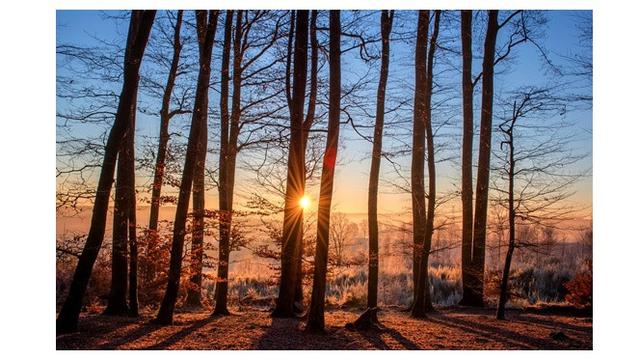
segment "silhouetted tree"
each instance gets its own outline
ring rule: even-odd
[[[242,59],[243,53],[242,47],[243,25],[243,11],[237,11],[236,16],[235,34],[233,40],[233,89],[231,118],[228,113],[227,104],[221,105],[221,113],[226,113],[221,123],[221,141],[219,187],[220,221],[220,238],[218,276],[216,291],[216,305],[213,314],[228,314],[227,305],[229,248],[231,225],[236,158],[240,119],[240,106],[242,66]],[[225,82],[227,87],[224,91],[228,97],[228,50],[225,44],[226,60],[223,53],[223,61],[226,61],[227,71]],[[227,35],[225,26],[225,41]]]
[[[110,195],[118,153],[122,147],[124,137],[130,124],[138,87],[140,66],[155,16],[156,11],[132,11],[129,28],[127,43],[127,50],[125,54],[123,84],[116,116],[105,147],[105,154],[98,183],[89,233],[85,245],[78,261],[69,292],[56,321],[56,328],[59,333],[75,331],[79,316],[85,291],[96,259],[104,238],[105,227]]]
[[[201,123],[202,128],[200,134],[198,153],[196,155],[194,170],[193,187],[192,191],[193,195],[192,206],[193,212],[192,235],[191,240],[190,283],[187,289],[187,296],[185,300],[185,306],[193,308],[199,308],[202,306],[201,295],[204,242],[205,214],[205,172],[206,158],[208,147],[208,95],[203,105],[206,110],[203,115],[204,119]],[[207,45],[207,41],[213,42],[214,39],[203,38],[207,34],[200,31],[198,33],[198,43]],[[210,66],[211,60],[209,59],[208,63],[209,65],[207,81],[210,82]],[[211,57],[210,52],[204,55]],[[215,37],[215,29],[214,31],[212,36]]]
[[[415,57],[415,79],[412,148],[411,175],[412,216],[413,224],[413,287],[417,290],[419,271],[421,248],[424,242],[426,223],[424,177],[425,143],[425,122],[427,102],[426,84],[427,80],[426,68],[429,22],[429,10],[420,10],[418,17]]]
[[[380,169],[380,165],[382,153],[382,141],[384,122],[386,89],[389,70],[390,44],[390,35],[393,21],[394,11],[381,10],[380,28],[382,48],[380,74],[379,82],[377,91],[376,114],[373,145],[369,178],[368,201],[368,222],[369,244],[368,273],[367,308],[377,308],[378,277],[379,259],[378,242],[378,220],[377,216],[378,202],[378,189]],[[374,312],[373,322],[377,322],[377,317]]]
[[[341,78],[341,66],[340,62],[341,54],[340,43],[341,35],[340,10],[330,10],[329,32],[329,109],[327,143],[324,156],[320,189],[320,195],[318,203],[318,222],[316,246],[314,261],[314,274],[311,300],[306,330],[311,331],[324,331],[324,310],[328,253],[328,247],[331,205],[333,193],[333,183],[338,147],[340,120]]]
[[[508,286],[511,264],[514,252],[517,247],[522,247],[540,252],[539,247],[546,246],[546,254],[550,254],[550,247],[555,242],[554,235],[555,228],[563,221],[572,220],[572,215],[577,210],[564,201],[574,193],[570,187],[584,174],[580,172],[570,173],[568,170],[585,156],[571,153],[566,147],[574,135],[565,133],[566,124],[561,120],[552,120],[564,117],[567,110],[565,100],[553,94],[550,89],[540,88],[526,88],[516,92],[508,114],[498,128],[502,137],[500,144],[501,152],[496,155],[500,165],[494,168],[496,175],[493,180],[492,190],[498,194],[493,203],[508,210],[508,246],[500,284],[500,293],[496,315],[497,319],[505,319],[505,307],[508,300]],[[521,229],[526,226],[541,226],[543,239],[534,243],[526,239],[518,238],[517,226]]]
[[[502,21],[498,22],[498,10],[488,11],[487,28],[485,36],[482,72],[476,76],[472,82],[472,88],[482,79],[481,115],[476,191],[471,252],[469,259],[469,241],[463,239],[463,297],[461,304],[476,306],[483,306],[485,255],[485,248],[487,229],[487,221],[490,168],[493,107],[493,79],[495,66],[509,57],[515,47],[528,42],[533,44],[552,71],[557,72],[556,68],[550,61],[543,47],[538,44],[536,38],[540,35],[536,28],[546,21],[538,12],[517,10],[509,12]],[[496,43],[499,31],[508,25],[510,29],[505,43],[501,44],[499,53],[496,52]],[[463,183],[466,201],[472,193],[468,188],[468,178]],[[469,100],[464,103],[471,107],[473,92],[465,91]],[[463,171],[470,172],[471,162],[463,161]],[[468,208],[463,213],[469,214]],[[468,24],[464,26],[468,31]]]
[[[432,124],[432,113],[431,104],[433,84],[433,65],[439,30],[441,11],[437,10],[434,17],[433,31],[430,42],[427,63],[425,107],[425,125],[427,144],[427,156],[429,176],[428,189],[428,205],[424,239],[421,245],[421,250],[419,272],[417,285],[414,290],[414,301],[412,311],[412,316],[417,317],[423,317],[427,311],[432,311],[433,307],[431,303],[430,289],[428,272],[429,266],[429,256],[431,249],[431,244],[434,228],[436,193],[435,155]]]
[[[305,159],[303,145],[303,113],[305,94],[307,66],[308,10],[296,11],[295,20],[294,72],[293,89],[291,97],[290,113],[290,142],[289,147],[283,229],[283,241],[281,257],[281,271],[279,293],[273,316],[290,317],[294,316],[294,307],[298,266],[295,260],[298,249],[301,245],[303,225],[303,211],[298,203],[304,192],[305,170]]]
[[[310,54],[311,58],[310,77],[310,88],[309,92],[307,113],[303,125],[303,147],[306,160],[307,149],[307,145],[311,128],[315,120],[316,105],[318,85],[318,50],[319,46],[317,36],[317,10],[312,10],[310,24],[310,45],[311,49]],[[304,243],[297,248],[296,256],[297,272],[295,299],[294,305],[299,313],[303,311],[303,277],[302,260],[304,249]],[[305,174],[309,174],[310,172],[305,162]],[[306,186],[306,177],[305,175],[305,188]],[[305,242],[303,237],[302,242]]]
[[[229,203],[226,198],[227,194],[226,188],[228,183],[226,179],[227,175],[226,166],[226,161],[229,144],[229,114],[228,107],[229,85],[229,70],[231,46],[233,26],[233,11],[228,10],[226,13],[224,38],[223,43],[221,70],[220,105],[221,127],[220,156],[219,165],[220,169],[219,174],[219,207],[220,211],[219,218],[220,225],[219,229],[220,235],[218,280],[226,279],[228,266],[223,267],[223,263],[225,256],[223,249],[227,247],[229,243],[230,221],[230,210],[227,208]],[[226,307],[226,288],[223,292],[221,287],[226,285],[225,281],[217,282],[215,295],[216,299],[216,310],[223,314],[229,313]],[[236,38],[238,42],[240,41],[241,27],[236,26]],[[237,18],[241,23],[242,15],[240,10]],[[234,47],[237,45],[234,40]],[[228,262],[228,252],[226,258]]]
[[[179,9],[175,20],[172,45],[173,49],[173,53],[167,78],[162,97],[162,103],[160,113],[160,131],[153,178],[148,231],[149,236],[147,246],[147,255],[150,256],[158,245],[158,225],[161,195],[162,186],[165,178],[165,172],[168,142],[170,137],[169,132],[169,125],[171,118],[178,114],[186,112],[181,109],[171,110],[171,99],[177,77],[182,47],[181,38],[181,31],[183,11]],[[144,270],[147,281],[151,281],[155,276],[155,272],[152,266]]]
[[[488,16],[488,20],[484,48],[482,78],[482,93],[481,116],[476,193],[476,199],[474,215],[473,238],[473,253],[470,271],[469,300],[468,305],[482,306],[484,302],[483,297],[484,279],[486,230],[488,202],[492,127],[493,107],[493,83],[496,40],[499,27],[497,10],[490,10]]]
[[[137,226],[136,214],[137,210],[137,203],[135,185],[135,152],[134,139],[136,119],[136,113],[133,111],[131,122],[131,133],[125,136],[125,144],[120,153],[125,153],[128,158],[127,163],[128,182],[126,188],[128,192],[128,202],[127,206],[128,228],[129,256],[129,290],[128,294],[129,298],[129,315],[135,317],[139,316],[138,290],[138,249]],[[137,94],[134,100],[137,101]]]
[[[461,10],[461,21],[462,74],[463,120],[462,159],[461,198],[462,196],[462,233],[461,266],[463,290],[463,297],[460,303],[465,306],[472,303],[470,297],[472,290],[470,287],[472,280],[469,273],[472,257],[473,231],[473,183],[472,166],[474,126],[473,121],[473,93],[472,70],[473,55],[472,52],[472,19],[473,15],[471,10]]]
[[[241,144],[239,140],[242,128],[246,128],[252,121],[242,119],[243,111],[267,101],[275,95],[267,92],[261,96],[251,96],[246,103],[242,104],[242,90],[245,83],[258,83],[265,80],[260,78],[266,70],[270,69],[278,60],[259,62],[280,37],[280,22],[285,17],[275,12],[261,11],[246,12],[236,11],[235,34],[233,38],[233,74],[231,79],[233,87],[231,98],[231,114],[228,113],[227,100],[224,105],[221,98],[221,113],[224,113],[221,123],[220,159],[218,188],[219,192],[220,226],[219,264],[215,297],[216,301],[214,313],[220,315],[229,313],[227,309],[229,259],[231,248],[234,192],[237,155],[242,148],[247,146],[253,142],[247,138]],[[275,14],[275,24],[257,35],[257,45],[252,45],[251,31],[262,25],[261,21],[270,19]],[[221,90],[228,96],[228,55],[223,54],[223,61],[226,61],[227,75],[223,74],[226,89]],[[268,111],[256,117],[270,116]],[[255,51],[248,54],[248,49],[255,47]],[[253,63],[258,65],[252,68]]]
[[[203,259],[204,243],[205,213],[205,172],[206,158],[208,147],[208,95],[203,105],[206,110],[203,115],[203,120],[200,124],[202,128],[200,132],[199,146],[195,161],[192,193],[193,197],[192,204],[192,217],[193,215],[190,258],[190,283],[187,289],[187,296],[185,300],[185,306],[193,308],[201,308],[202,263]],[[214,41],[201,38],[207,34],[200,31],[198,33],[198,43],[206,45],[205,41]],[[210,82],[210,68],[209,73],[208,81]]]
[[[112,264],[110,293],[107,306],[103,313],[107,315],[123,316],[128,313],[127,299],[128,273],[127,248],[128,248],[131,201],[135,202],[134,177],[134,158],[135,116],[133,112],[136,106],[134,101],[131,117],[123,140],[123,144],[118,156],[114,208],[112,238]],[[134,198],[130,199],[133,194]]]
[[[155,321],[160,324],[170,325],[173,320],[173,314],[178,293],[180,278],[186,221],[191,191],[195,174],[197,155],[202,147],[207,145],[202,143],[203,136],[200,134],[204,127],[201,123],[207,121],[208,105],[208,93],[210,78],[212,52],[219,10],[206,11],[198,10],[196,14],[196,22],[198,37],[200,69],[196,89],[196,95],[186,156],[180,188],[174,224],[168,280],[163,300]]]

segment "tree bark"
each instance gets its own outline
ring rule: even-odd
[[[436,194],[436,181],[435,156],[432,123],[432,116],[431,103],[433,84],[433,65],[439,29],[441,11],[437,10],[435,16],[432,35],[429,48],[427,64],[426,95],[425,118],[426,122],[425,126],[427,143],[427,159],[429,175],[428,186],[428,203],[426,224],[424,240],[421,249],[420,270],[418,280],[418,286],[414,294],[414,302],[412,312],[412,316],[417,317],[424,317],[425,313],[433,310],[433,306],[431,302],[429,278],[428,272],[429,266],[429,257],[434,226]]]
[[[330,225],[330,217],[334,175],[337,156],[340,120],[341,76],[340,59],[341,55],[340,44],[341,30],[339,10],[330,10],[329,41],[329,108],[327,142],[323,160],[323,165],[320,188],[320,195],[318,207],[318,221],[316,247],[314,262],[314,276],[311,301],[306,329],[313,332],[324,331],[324,310],[328,253],[328,245]]]
[[[386,88],[389,70],[390,34],[392,26],[393,16],[393,11],[382,10],[380,23],[382,48],[380,75],[377,93],[376,116],[374,128],[374,134],[372,156],[370,171],[368,197],[368,215],[369,249],[368,270],[367,305],[369,309],[377,307],[378,277],[379,262],[378,239],[378,221],[377,216],[378,194],[379,177],[382,149],[382,141],[384,122]],[[374,311],[371,316],[377,321],[377,316]]]
[[[127,299],[128,273],[127,269],[128,263],[127,259],[128,253],[127,251],[128,243],[129,200],[130,192],[127,187],[131,184],[128,163],[131,155],[129,144],[133,134],[131,119],[123,140],[123,145],[118,156],[114,207],[112,239],[112,264],[110,293],[107,306],[103,313],[104,315],[125,316],[128,312]]]
[[[219,11],[211,9],[207,17],[207,12],[199,10],[196,15],[199,49],[199,57],[200,69],[197,82],[195,102],[185,161],[176,211],[168,277],[168,281],[164,297],[155,321],[160,324],[168,325],[172,323],[174,310],[179,288],[186,220],[192,186],[194,178],[197,155],[203,145],[201,141],[202,122],[206,121],[208,109],[208,88],[209,90],[211,56]]]
[[[425,147],[426,95],[426,62],[429,21],[429,10],[419,10],[415,57],[415,84],[412,147],[411,179],[412,201],[413,239],[413,277],[414,301],[418,286],[420,267],[421,248],[424,242],[426,226],[424,174]]]
[[[470,305],[483,307],[484,303],[483,297],[484,279],[486,230],[488,203],[491,145],[493,105],[493,87],[495,51],[498,28],[498,10],[490,10],[489,14],[484,49],[482,84],[482,107],[480,133],[476,191],[475,216],[473,230],[473,250],[471,280],[471,297],[473,301]]]
[[[318,51],[319,47],[317,37],[317,10],[311,10],[310,35],[309,33],[311,49],[310,56],[311,54],[310,80],[310,87],[307,113],[303,125],[303,147],[306,152],[306,148],[310,131],[315,119],[315,111],[317,99],[318,75]]]
[[[221,117],[220,147],[219,164],[219,179],[218,183],[219,201],[219,232],[220,236],[219,247],[219,255],[218,280],[222,277],[226,275],[221,267],[224,258],[223,251],[223,246],[229,243],[230,229],[227,208],[227,164],[229,145],[229,111],[228,107],[229,87],[229,68],[234,14],[234,10],[227,10],[225,17],[225,30],[224,35],[221,74],[220,107]],[[226,289],[222,295],[221,290],[222,282],[216,281],[216,287],[214,295],[216,302],[216,307],[214,310],[218,309],[219,303],[222,308],[222,313],[228,313],[226,307]],[[218,296],[225,298],[218,300]]]
[[[461,19],[462,71],[463,117],[462,160],[462,185],[461,189],[462,207],[462,239],[461,258],[463,293],[460,305],[470,305],[476,303],[478,299],[472,299],[473,291],[471,287],[471,268],[473,236],[473,181],[472,177],[473,135],[473,94],[472,71],[472,10],[461,10]]]
[[[193,211],[192,236],[190,259],[190,272],[189,285],[187,289],[187,296],[185,300],[185,306],[190,308],[197,309],[202,307],[201,298],[202,274],[203,249],[204,243],[205,211],[205,169],[208,139],[208,115],[205,111],[204,119],[201,122],[201,126],[199,144],[200,144],[195,163],[192,196],[193,194],[192,207]],[[208,100],[206,109],[208,109]]]
[[[119,100],[118,108],[113,127],[110,131],[105,149],[105,154],[98,183],[89,233],[84,247],[79,259],[68,294],[56,321],[56,328],[58,333],[72,332],[76,330],[83,299],[91,274],[93,266],[103,243],[110,194],[114,176],[117,156],[122,146],[124,136],[130,123],[131,114],[134,109],[134,99],[138,89],[139,77],[139,69],[155,16],[155,11],[132,11],[127,42],[127,50],[125,54],[123,85]]]
[[[163,94],[161,111],[160,112],[160,133],[153,181],[149,222],[149,230],[146,251],[148,259],[154,259],[156,255],[156,251],[159,244],[158,229],[160,202],[161,191],[164,179],[166,156],[167,148],[169,140],[169,123],[172,116],[170,109],[171,96],[176,80],[182,46],[180,36],[183,14],[183,10],[179,10],[174,28],[173,49],[173,55]],[[146,282],[151,282],[155,277],[155,267],[149,266],[144,270]]]
[[[219,198],[220,216],[220,231],[219,260],[217,284],[215,294],[216,302],[213,314],[220,315],[230,314],[227,308],[229,259],[230,251],[230,240],[233,210],[233,196],[235,180],[235,172],[241,110],[240,106],[242,73],[242,59],[243,55],[242,44],[243,11],[238,10],[236,14],[236,21],[233,48],[234,57],[233,62],[233,85],[231,117],[225,115],[227,119],[221,123],[221,134],[226,137],[221,143],[225,148],[220,154]],[[225,44],[226,55],[223,55],[223,61],[227,62],[223,66],[223,72],[226,64],[225,85],[224,94],[228,97],[228,82],[229,50]],[[221,101],[222,112],[227,112],[227,99],[223,105]],[[227,40],[226,29],[225,25],[225,41]]]
[[[301,246],[303,225],[303,212],[297,203],[304,193],[305,169],[303,142],[303,113],[306,83],[307,61],[308,10],[297,11],[295,32],[294,69],[293,91],[291,101],[290,142],[289,147],[283,230],[283,240],[281,262],[281,271],[279,293],[273,315],[279,317],[295,317],[295,311],[294,307],[298,266],[295,260],[295,256]]]
[[[135,317],[139,316],[138,291],[138,251],[136,214],[137,206],[135,184],[135,134],[136,114],[134,111],[131,115],[131,131],[130,135],[125,136],[125,142],[124,149],[120,151],[126,153],[127,159],[126,165],[128,174],[126,190],[128,191],[127,215],[128,219],[129,255],[129,315]],[[137,103],[137,93],[133,101]]]
[[[303,125],[303,147],[306,160],[306,149],[310,130],[315,120],[315,110],[317,98],[318,53],[318,45],[316,29],[317,17],[317,10],[311,10],[310,34],[311,56],[310,83],[310,88],[307,113]],[[301,240],[301,246],[299,246],[296,253],[297,277],[294,304],[297,312],[303,312],[303,279],[304,275],[302,271],[302,259],[304,251],[304,236]],[[305,181],[308,174],[307,169],[305,169]]]

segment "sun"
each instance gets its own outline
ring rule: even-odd
[[[300,199],[299,202],[299,206],[304,210],[306,210],[311,204],[311,200],[307,195],[303,195]]]

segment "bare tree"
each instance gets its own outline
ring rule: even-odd
[[[124,137],[131,121],[138,87],[139,75],[139,69],[155,16],[155,11],[132,11],[127,42],[127,51],[125,56],[123,84],[117,113],[114,124],[109,134],[96,194],[90,228],[86,243],[80,256],[68,295],[56,321],[56,328],[59,333],[75,331],[80,313],[83,298],[94,264],[103,241],[109,200],[118,153],[122,146]]]
[[[337,156],[340,122],[341,74],[341,66],[340,62],[341,56],[340,42],[341,36],[340,10],[330,10],[330,16],[329,73],[330,88],[329,93],[329,118],[326,149],[325,149],[318,207],[318,225],[315,256],[314,261],[314,276],[311,301],[306,329],[310,331],[324,331],[324,310],[326,283],[331,204],[332,200],[334,175]]]
[[[382,139],[384,123],[386,89],[389,70],[390,36],[393,21],[394,11],[381,10],[380,26],[382,49],[380,75],[377,93],[376,114],[373,145],[369,178],[368,203],[368,224],[369,242],[368,275],[367,308],[377,308],[378,275],[379,259],[378,242],[378,220],[377,215],[379,175],[382,152]],[[374,315],[373,321],[377,323],[377,316]]]
[[[307,157],[307,146],[311,129],[315,121],[316,106],[318,86],[318,54],[319,46],[317,36],[317,19],[318,11],[312,9],[310,23],[310,45],[311,49],[310,53],[311,63],[309,76],[310,78],[310,87],[307,112],[303,125],[303,147],[305,154],[305,160]],[[303,260],[304,244],[297,248],[296,256],[297,270],[297,275],[295,297],[294,305],[299,312],[303,311],[303,273],[302,264]],[[305,163],[305,188],[306,186],[306,181],[309,176],[308,174],[313,174],[314,170],[309,168],[308,163]],[[317,163],[312,161],[310,164],[314,165]],[[290,92],[287,89],[287,94]]]
[[[413,233],[413,279],[414,289],[417,289],[420,260],[420,249],[424,241],[426,223],[424,177],[425,143],[425,121],[427,104],[426,99],[426,80],[426,63],[428,42],[429,10],[420,10],[418,17],[415,58],[415,79],[414,102],[411,168],[411,188]]]
[[[436,200],[436,187],[435,156],[433,136],[431,103],[433,84],[433,65],[439,30],[441,12],[437,10],[434,17],[433,31],[430,42],[427,63],[426,84],[425,93],[426,91],[425,102],[424,116],[427,144],[427,157],[429,174],[428,193],[428,203],[427,214],[424,238],[420,248],[421,250],[418,281],[414,291],[414,299],[412,311],[412,317],[424,317],[426,312],[434,310],[431,302],[428,272],[429,264],[429,256],[431,249],[431,242],[434,230],[434,224]]]
[[[191,308],[202,308],[201,297],[202,276],[204,247],[205,219],[205,171],[208,136],[207,117],[202,123],[202,127],[199,143],[202,144],[196,157],[192,193],[193,197],[192,204],[192,227],[190,261],[190,285],[187,289],[187,297],[184,305]]]
[[[117,43],[104,41],[100,46],[81,46],[71,43],[58,44],[56,50],[60,70],[56,75],[56,95],[59,105],[56,114],[57,137],[56,162],[56,210],[70,210],[75,213],[80,213],[84,204],[93,200],[96,194],[96,183],[90,180],[98,178],[103,159],[106,142],[116,116],[121,93],[124,57],[126,50],[126,39],[118,39]],[[97,134],[78,136],[75,130],[81,127],[92,127]],[[148,62],[148,50],[144,62]]]
[[[186,111],[180,108],[171,110],[171,100],[178,72],[182,47],[181,38],[181,29],[182,25],[183,11],[179,9],[173,27],[173,53],[167,78],[162,97],[162,104],[160,112],[160,132],[156,157],[153,180],[149,220],[149,236],[147,246],[147,255],[150,256],[153,251],[158,245],[158,224],[162,186],[165,179],[165,172],[168,142],[170,138],[169,129],[170,120],[176,115]],[[151,281],[156,275],[152,267],[144,270],[147,281]]]
[[[462,184],[461,188],[462,206],[462,241],[461,258],[463,283],[463,297],[461,304],[465,305],[470,303],[469,297],[473,290],[469,287],[472,281],[469,270],[472,258],[473,230],[473,181],[472,176],[473,136],[473,94],[472,71],[472,10],[461,10],[461,17],[462,73],[463,117],[462,162]]]
[[[202,105],[205,109],[201,123],[200,138],[197,140],[199,145],[195,160],[192,190],[192,217],[193,215],[192,227],[190,260],[191,272],[187,294],[185,301],[185,306],[193,308],[198,308],[202,307],[201,300],[202,268],[204,245],[205,213],[205,174],[206,158],[208,147],[208,94]],[[199,47],[202,43],[206,47],[209,40],[212,44],[214,40],[206,38],[207,34],[203,29],[198,29],[197,33]],[[210,83],[210,65],[211,61],[209,58],[208,63],[208,72],[207,83]],[[205,57],[211,57],[212,49]]]
[[[135,185],[135,149],[134,144],[135,122],[135,114],[133,112],[131,122],[131,133],[126,136],[126,142],[121,153],[125,153],[128,158],[127,164],[129,177],[127,186],[128,194],[127,214],[128,220],[129,262],[129,290],[128,294],[129,302],[129,315],[135,317],[139,316],[138,287],[138,255],[137,218],[136,214],[137,210],[137,203]]]
[[[493,84],[496,41],[499,28],[497,10],[490,10],[488,16],[488,20],[484,48],[482,78],[482,104],[477,176],[473,234],[472,259],[468,279],[471,280],[468,289],[472,291],[464,295],[468,298],[467,305],[483,306],[484,273],[486,229],[488,201],[492,127],[493,107]]]
[[[307,68],[308,12],[302,10],[296,12],[295,19],[296,24],[295,30],[294,71],[293,91],[291,97],[290,129],[291,133],[289,146],[283,229],[283,242],[281,258],[281,272],[279,294],[273,315],[281,317],[294,317],[294,307],[298,266],[295,260],[295,256],[301,244],[302,236],[303,211],[298,203],[304,192],[305,168],[303,141],[303,114]]]
[[[208,93],[211,68],[210,68],[212,52],[219,11],[215,10],[207,11],[198,10],[196,14],[198,41],[200,52],[199,57],[200,69],[196,91],[196,98],[193,112],[186,157],[184,166],[174,224],[169,273],[167,285],[162,303],[155,320],[157,323],[167,325],[172,323],[174,310],[177,297],[180,278],[186,221],[191,191],[194,179],[197,155],[203,145],[201,132],[204,127],[201,123],[206,121],[208,109]]]
[[[331,217],[329,236],[329,244],[330,252],[335,262],[335,266],[339,267],[344,265],[346,261],[346,248],[350,245],[349,242],[357,233],[357,225],[349,221],[347,217],[344,213],[334,213]]]
[[[539,225],[543,227],[543,244],[548,246],[554,242],[555,227],[562,222],[570,219],[575,209],[563,202],[573,194],[571,187],[583,174],[569,174],[565,169],[585,156],[575,155],[568,151],[565,145],[571,141],[571,135],[562,134],[563,122],[553,122],[549,119],[566,114],[566,106],[563,100],[553,95],[549,89],[527,88],[515,93],[510,113],[498,127],[502,137],[500,145],[501,154],[496,154],[501,165],[495,169],[498,177],[494,182],[493,188],[499,194],[494,202],[508,210],[509,235],[508,246],[503,269],[496,318],[505,319],[505,308],[508,297],[508,283],[513,251],[519,246],[530,248],[539,247],[541,243],[531,244],[525,239],[517,239],[517,226]],[[505,182],[507,190],[502,186]]]
[[[231,46],[233,26],[233,17],[234,13],[231,9],[226,12],[221,69],[220,107],[221,129],[220,155],[219,166],[219,193],[220,225],[219,229],[220,233],[219,260],[218,274],[219,280],[227,279],[227,271],[228,267],[221,264],[224,260],[228,261],[228,254],[222,250],[228,248],[230,232],[230,212],[226,189],[228,185],[226,165],[227,152],[229,147],[229,113],[228,108],[229,86],[229,70]],[[216,311],[225,314],[229,312],[226,308],[226,288],[223,292],[221,287],[227,285],[222,281],[217,283],[215,296],[216,298]],[[240,40],[241,26],[236,26],[236,37],[238,43]],[[239,11],[237,18],[241,21],[243,12]],[[234,48],[239,47],[234,40]]]
[[[110,293],[107,306],[103,313],[107,315],[123,316],[128,313],[127,299],[128,271],[127,251],[129,236],[129,224],[131,208],[131,203],[135,204],[134,140],[135,134],[135,113],[132,112],[127,129],[124,136],[122,147],[118,155],[117,168],[112,237],[112,264]]]
[[[270,108],[266,105],[281,93],[281,89],[272,93],[265,91],[265,84],[272,80],[268,74],[281,59],[277,56],[271,59],[269,51],[281,37],[280,24],[285,15],[272,11],[238,11],[226,14],[231,17],[235,16],[235,26],[232,44],[224,46],[223,71],[227,72],[221,82],[221,117],[220,158],[218,178],[220,234],[219,260],[214,314],[225,315],[229,313],[227,308],[229,260],[232,242],[232,221],[235,213],[233,209],[237,157],[239,152],[248,146],[268,140],[267,136],[252,139],[264,126],[257,123],[262,119],[271,117],[279,110],[278,106]],[[233,51],[233,74],[230,80],[233,87],[231,98],[231,113],[228,108],[229,80],[228,69],[230,60],[231,46]],[[243,99],[243,90],[248,87],[247,96]],[[241,138],[243,128],[246,134]],[[254,109],[254,113],[249,112]]]
[[[487,28],[485,35],[482,72],[474,77],[471,83],[472,88],[482,79],[482,90],[480,131],[475,204],[471,244],[468,237],[470,212],[467,204],[463,213],[463,231],[467,230],[466,241],[463,233],[463,297],[460,304],[475,306],[483,306],[484,275],[490,167],[493,106],[493,78],[496,65],[509,59],[514,49],[521,44],[532,43],[545,61],[545,65],[555,72],[557,68],[551,63],[544,49],[536,40],[539,35],[537,29],[545,20],[538,12],[517,10],[507,13],[502,21],[498,21],[498,10],[488,11]],[[469,130],[472,119],[469,114],[465,120],[467,134],[463,136],[463,153],[463,173],[471,174],[471,163],[468,158],[468,149],[472,143]],[[466,114],[472,111],[473,91],[469,91],[468,75],[464,75],[463,86],[463,107],[467,106]],[[463,193],[465,205],[473,196],[470,187],[469,177],[464,176],[463,181]],[[498,32],[508,26],[510,30],[506,41],[497,46]],[[464,14],[465,22],[462,31],[466,41],[470,41],[465,33],[470,33],[468,14]],[[469,47],[462,56],[470,57],[471,53]],[[463,48],[470,46],[463,44]]]

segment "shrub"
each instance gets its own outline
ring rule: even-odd
[[[575,306],[582,307],[588,307],[592,306],[593,287],[592,282],[592,276],[591,272],[581,272],[565,284],[568,293],[565,298],[567,302]]]

